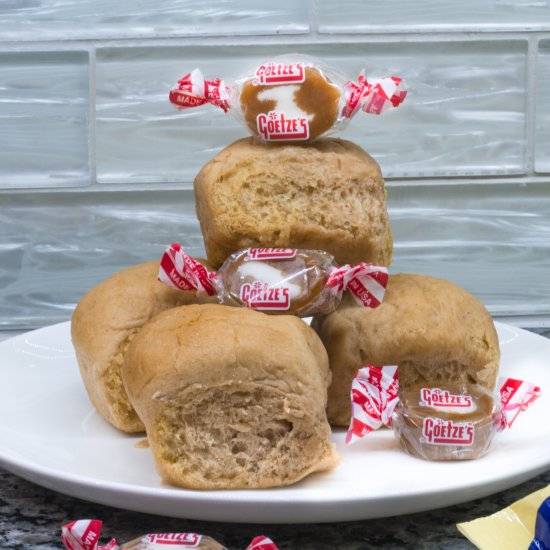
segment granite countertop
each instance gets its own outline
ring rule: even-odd
[[[51,491],[19,478],[0,468],[0,549],[61,549],[60,526],[74,519],[95,518],[104,520],[102,542],[106,543],[112,536],[122,543],[148,532],[195,532],[211,536],[232,550],[244,550],[254,536],[261,534],[271,537],[280,549],[314,550],[335,549],[437,549],[458,550],[475,548],[457,530],[455,524],[496,512],[514,501],[550,484],[550,470],[511,489],[477,500],[433,511],[388,518],[342,523],[306,525],[235,524],[182,520],[126,511],[86,502]],[[550,338],[550,329],[531,329]]]

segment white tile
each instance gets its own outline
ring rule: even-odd
[[[145,38],[213,35],[256,34],[291,34],[308,32],[309,25],[308,1],[280,0],[276,3],[268,0],[210,0],[203,2],[188,0],[164,0],[160,2],[153,0],[14,0],[0,7],[0,41],[70,39]]]
[[[432,30],[448,32],[470,30],[486,31],[535,30],[547,30],[550,26],[550,5],[547,1],[517,0],[464,0],[460,2],[449,2],[438,0],[423,0],[419,2],[407,0],[387,0],[383,2],[377,2],[370,0],[317,0],[317,8],[320,32],[332,33],[337,32],[423,32]]]
[[[165,247],[174,241],[180,241],[194,255],[204,255],[202,239],[194,211],[194,203],[191,192],[136,193],[86,193],[56,192],[58,193],[1,194],[0,228],[0,328],[40,326],[69,319],[76,304],[85,292],[111,274],[125,267],[161,257]]]
[[[52,53],[0,53],[0,188],[86,185],[90,183],[88,143],[89,86],[88,75],[88,54],[84,52]]]

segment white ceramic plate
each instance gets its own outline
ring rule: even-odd
[[[123,435],[100,418],[89,402],[81,381],[70,338],[69,323],[63,323],[21,335],[0,344],[0,464],[17,475],[56,491],[87,500],[136,511],[193,519],[244,522],[288,523],[341,521],[388,516],[431,509],[470,500],[508,488],[538,474],[550,466],[550,340],[508,325],[497,324],[502,352],[501,373],[539,383],[544,395],[517,420],[512,429],[500,435],[489,454],[476,461],[432,463],[411,457],[399,451],[397,442],[389,430],[380,431],[350,447],[344,444],[344,429],[333,435],[342,458],[341,464],[329,473],[315,474],[293,486],[282,489],[238,491],[189,491],[163,485],[156,474],[150,449],[135,447],[144,437]]]

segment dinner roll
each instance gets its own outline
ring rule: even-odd
[[[500,354],[497,334],[491,317],[483,305],[465,290],[447,281],[423,275],[398,274],[390,276],[383,303],[375,309],[358,307],[352,299],[345,297],[336,311],[324,317],[315,318],[312,325],[319,335],[327,350],[333,377],[329,392],[327,413],[330,423],[337,425],[349,425],[351,411],[350,398],[351,382],[356,371],[364,365],[398,365],[400,389],[422,384],[435,384],[476,383],[492,390],[496,384]]]
[[[160,476],[168,483],[192,489],[230,489],[275,487],[294,483],[313,471],[327,469],[335,464],[335,454],[325,410],[330,373],[326,353],[318,337],[306,323],[293,316],[270,316],[253,310],[219,305],[192,305],[166,311],[148,322],[134,339],[127,352],[122,373],[130,400],[145,424],[149,441]]]
[[[288,247],[325,250],[334,256],[338,264],[355,264],[362,261],[383,265],[390,264],[393,244],[386,207],[386,193],[380,167],[363,149],[348,141],[333,139],[322,139],[310,144],[265,144],[251,137],[234,142],[204,166],[195,179],[196,208],[202,231],[209,262],[218,268],[232,252],[251,247]]]
[[[153,261],[126,269],[110,277],[88,292],[79,303],[73,315],[71,327],[72,339],[81,373],[90,400],[100,414],[115,427],[126,432],[138,432],[144,430],[144,426],[127,397],[121,378],[121,367],[127,347],[141,327],[153,316],[167,309],[197,301],[195,292],[172,289],[157,280],[159,261]]]

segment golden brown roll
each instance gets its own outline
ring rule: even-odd
[[[182,305],[196,302],[195,292],[172,289],[157,280],[159,261],[153,261],[126,269],[110,277],[88,292],[79,303],[73,315],[71,327],[72,339],[81,373],[90,400],[100,414],[115,427],[126,432],[138,432],[144,430],[144,426],[127,397],[121,378],[121,367],[127,347],[144,324],[153,316],[167,309]]]
[[[209,262],[217,268],[233,252],[250,247],[288,247],[327,251],[334,256],[338,264],[369,262],[381,265],[390,265],[393,244],[386,207],[386,193],[380,167],[366,152],[351,142],[334,139],[322,139],[310,144],[264,144],[250,137],[234,142],[205,165],[195,179],[196,208],[202,231]]]
[[[325,411],[327,387],[331,379],[326,353],[317,335],[301,320],[292,316],[270,316],[253,310],[217,305],[192,305],[166,311],[148,322],[130,344],[123,368],[123,379],[131,401],[145,425],[159,474],[167,483],[195,489],[265,488],[292,484],[312,472],[329,468],[335,464],[335,455]]]
[[[491,317],[483,305],[465,290],[447,281],[423,275],[399,274],[390,276],[383,303],[376,309],[358,307],[350,297],[344,297],[338,309],[330,315],[315,318],[312,325],[319,335],[327,350],[333,377],[329,392],[327,413],[330,423],[337,425],[348,425],[350,420],[350,389],[354,373],[365,364],[378,365],[398,365],[400,389],[405,389],[419,384],[458,383],[476,383],[492,390],[496,382],[500,354],[497,334]]]

